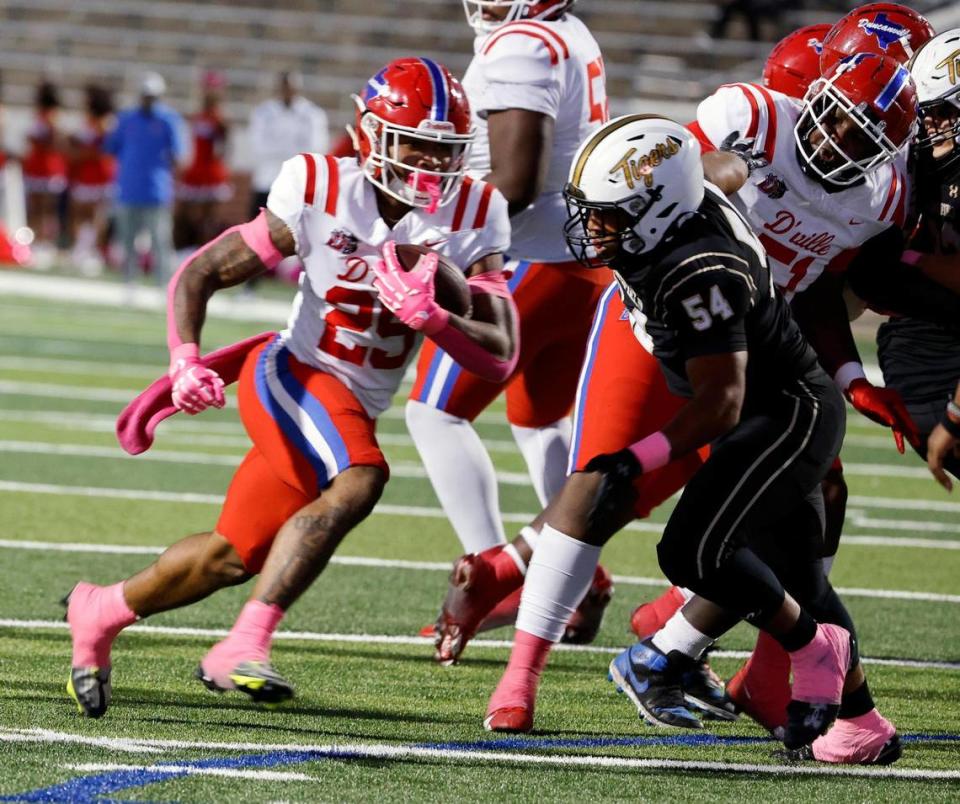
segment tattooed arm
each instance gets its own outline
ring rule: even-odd
[[[184,264],[171,282],[169,293],[168,325],[173,331],[168,333],[171,342],[198,343],[205,318],[207,302],[215,291],[239,284],[263,272],[266,268],[263,259],[248,243],[241,234],[241,227],[233,227],[203,248]],[[296,248],[293,234],[283,221],[268,210],[263,211],[272,246],[282,257],[293,256]],[[255,221],[243,226],[252,226]]]

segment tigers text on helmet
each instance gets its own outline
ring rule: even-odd
[[[921,118],[921,128],[917,140],[917,150],[924,168],[943,176],[952,175],[953,170],[960,165],[960,28],[954,28],[935,37],[920,48],[908,66],[916,84]],[[952,149],[946,146],[952,142]]]
[[[665,239],[673,224],[699,208],[704,196],[704,178],[699,141],[683,126],[661,116],[634,114],[615,118],[596,130],[577,150],[564,192],[569,214],[563,233],[576,260],[589,267],[612,264],[619,257],[641,255],[650,251]],[[606,220],[602,233],[596,228],[599,219]]]
[[[843,59],[810,86],[803,100],[803,110],[793,131],[803,168],[817,179],[838,186],[849,186],[896,157],[915,135],[917,128],[916,88],[906,68],[893,59],[872,53],[858,53]]]
[[[762,79],[764,86],[797,99],[803,98],[810,83],[820,77],[820,58],[823,38],[833,26],[827,23],[806,26],[790,33],[776,44],[768,57],[764,67]]]
[[[510,22],[521,20],[540,20],[559,16],[573,5],[576,0],[462,0],[468,23],[478,35],[487,34]],[[489,11],[489,18],[485,18],[484,11]],[[501,17],[502,10],[506,13]]]
[[[463,178],[469,148],[474,138],[468,101],[460,83],[445,67],[427,58],[402,58],[389,63],[368,81],[361,96],[353,96],[357,108],[355,125],[360,162],[365,176],[382,191],[407,204],[432,211],[448,202],[457,191]],[[439,167],[425,167],[422,160],[416,164],[406,164],[398,157],[401,144],[419,145],[429,150],[440,144],[448,148]]]
[[[934,29],[924,17],[909,7],[895,3],[871,3],[854,9],[838,21],[824,37],[820,68],[823,74],[843,58],[858,53],[872,53],[892,58],[904,65],[920,47],[935,35]]]

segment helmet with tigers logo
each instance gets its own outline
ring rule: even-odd
[[[917,151],[923,168],[943,177],[951,176],[960,165],[960,28],[954,28],[939,35],[922,46],[908,65],[917,87],[921,121],[921,129],[917,139]]]

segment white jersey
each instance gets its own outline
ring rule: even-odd
[[[553,151],[543,191],[531,206],[512,219],[511,257],[541,262],[565,262],[573,259],[561,233],[568,214],[562,193],[574,154],[593,129],[608,119],[604,66],[599,47],[587,27],[576,17],[566,13],[559,21],[514,21],[475,39],[475,55],[463,79],[477,136],[468,167],[470,175],[479,178],[490,172],[490,151],[486,117],[488,112],[514,108],[540,112],[555,120]]]
[[[773,280],[788,298],[810,286],[825,269],[842,270],[862,244],[892,225],[903,226],[909,191],[904,157],[884,165],[867,175],[862,183],[832,193],[802,171],[793,130],[802,111],[799,102],[787,96],[754,84],[726,84],[697,107],[697,126],[715,148],[734,131],[745,137],[755,137],[771,164],[756,170],[731,200],[748,219],[767,252]]]
[[[283,340],[298,360],[338,377],[357,397],[373,418],[388,407],[418,342],[418,335],[382,307],[373,284],[373,263],[381,258],[380,249],[388,240],[434,247],[464,271],[484,256],[506,251],[510,232],[506,200],[492,185],[466,178],[457,196],[433,215],[414,207],[391,229],[379,215],[374,189],[353,157],[339,158],[317,154],[301,154],[285,162],[270,191],[266,207],[288,225],[296,240],[297,253],[305,268]]]

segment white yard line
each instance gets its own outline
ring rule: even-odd
[[[19,296],[109,307],[113,312],[132,308],[161,312],[166,311],[166,292],[162,289],[146,286],[136,286],[132,301],[124,284],[90,279],[77,279],[61,276],[45,276],[6,271],[0,274],[0,296]],[[256,298],[239,298],[231,296],[218,296],[211,299],[208,306],[208,316],[254,322],[275,321],[279,327],[286,322],[296,289],[290,286],[290,301],[275,301]]]
[[[376,634],[323,633],[300,631],[277,631],[273,638],[280,641],[380,645],[414,646],[433,647],[433,639],[428,637]],[[131,625],[123,633],[141,633],[146,635],[191,638],[221,639],[230,632],[226,629],[139,625]],[[960,663],[906,659],[877,659],[863,656],[862,661],[867,664],[918,669],[936,669],[960,671]],[[0,617],[0,628],[64,631],[69,630],[69,625],[61,620],[25,620]],[[554,645],[553,651],[609,655],[621,652],[624,647],[564,644]],[[471,648],[486,649],[512,648],[512,640],[492,639],[472,639],[470,643]],[[744,659],[751,654],[747,651],[733,651],[717,650],[711,652],[711,656],[721,658]]]
[[[165,366],[152,363],[126,363],[109,360],[99,361],[52,358],[0,355],[0,369],[6,369],[42,372],[60,372],[92,375],[97,376],[128,376],[153,379],[164,371]]]
[[[168,773],[172,775],[210,776],[258,781],[322,781],[319,777],[297,772],[207,767],[196,767],[188,765],[165,764],[147,765],[129,765],[117,763],[78,763],[62,765],[66,769],[81,772],[138,771],[147,771],[153,773]]]
[[[398,760],[413,759],[439,759],[506,764],[584,768],[617,768],[644,771],[692,771],[774,776],[839,777],[848,776],[865,779],[907,779],[933,781],[951,781],[960,779],[960,770],[935,770],[895,767],[871,767],[812,764],[775,764],[657,759],[576,754],[547,754],[536,752],[536,740],[531,740],[528,752],[448,748],[419,745],[368,744],[334,744],[298,745],[146,739],[130,742],[168,750],[241,751],[266,752],[286,751],[295,752],[313,752],[341,760],[358,759]],[[0,727],[0,743],[14,736],[18,742],[31,738],[35,743],[60,742],[89,743],[90,739],[85,735],[29,729],[12,730]]]
[[[113,545],[92,545],[81,543],[69,543],[0,539],[0,549],[26,550],[30,551],[130,555],[158,555],[165,549],[158,546]],[[451,562],[432,562],[352,556],[332,556],[331,563],[344,566],[358,566],[382,569],[393,569],[450,572]],[[942,603],[960,603],[960,595],[898,590],[851,588],[838,587],[836,591],[846,596]],[[665,586],[669,583],[661,577],[613,575],[615,583],[629,586],[660,587]]]

